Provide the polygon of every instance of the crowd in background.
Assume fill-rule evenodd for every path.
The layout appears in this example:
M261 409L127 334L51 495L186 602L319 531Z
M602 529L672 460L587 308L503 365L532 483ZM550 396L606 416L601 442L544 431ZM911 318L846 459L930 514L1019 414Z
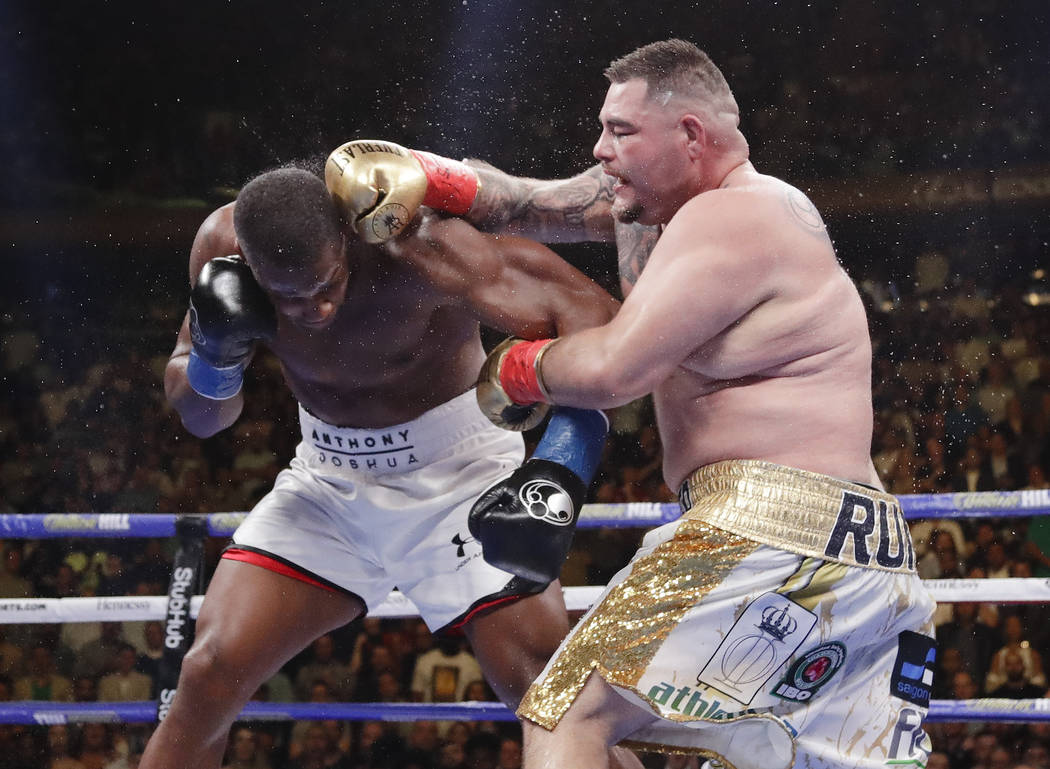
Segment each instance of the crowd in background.
M200 513L248 510L268 489L298 440L296 408L272 356L257 357L246 383L245 411L233 428L205 441L189 436L164 400L161 374L184 307L173 300L147 310L163 341L140 334L110 344L101 358L81 346L79 355L48 344L50 319L4 315L1 346L8 397L0 400L0 508L4 512ZM874 351L874 462L888 489L897 494L1046 488L1050 454L1050 316L1041 282L1028 276L991 286L953 276L943 253L919 254L908 286L856 276L869 309ZM461 638L433 638L419 620L364 620L319 640L256 695L272 701L455 701L493 698ZM515 769L521 746L516 725L302 723L296 726L244 724L231 733L229 767L390 767ZM128 701L153 698L162 643L160 622L0 626L0 699ZM936 615L939 655L935 698L1042 697L1048 688L1043 662L1050 654L1050 609L1041 605L941 604ZM163 594L173 554L168 540L5 540L0 565L0 597L53 597ZM1046 517L915 521L911 528L923 578L1050 576L1050 526ZM648 398L611 412L612 431L592 493L593 502L671 501L674 497L661 478L661 451ZM134 755L143 740L140 727L0 727L0 767L119 767L122 751ZM1049 769L1050 731L1042 727L933 724L934 743L956 769L1026 765ZM566 585L603 584L627 560L640 539L638 529L581 529L562 575ZM213 568L224 541L208 539L207 562ZM664 757L646 756L647 764L663 768Z

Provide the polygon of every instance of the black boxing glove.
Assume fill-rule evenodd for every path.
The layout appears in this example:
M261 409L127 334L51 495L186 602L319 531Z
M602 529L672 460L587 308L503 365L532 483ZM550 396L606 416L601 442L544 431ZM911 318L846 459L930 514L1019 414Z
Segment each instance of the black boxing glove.
M576 525L589 485L602 453L608 422L603 412L562 407L555 409L546 431L531 458L509 476L483 492L469 512L468 524L471 535L481 543L484 558L489 564L531 581L546 585L557 578L570 549Z
M191 386L198 394L213 400L224 400L235 396L241 389L244 370L258 340L270 340L276 335L277 315L271 301L257 282L246 262L237 256L213 258L205 264L191 292L189 313L192 347L187 368L187 377Z

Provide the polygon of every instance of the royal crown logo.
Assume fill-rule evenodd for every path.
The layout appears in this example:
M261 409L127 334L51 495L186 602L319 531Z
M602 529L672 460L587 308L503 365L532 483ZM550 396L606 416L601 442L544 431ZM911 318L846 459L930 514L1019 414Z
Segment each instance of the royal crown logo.
M797 627L797 621L788 614L788 610L786 606L779 608L775 606L768 606L762 613L762 618L758 628L782 642L786 636L794 632Z

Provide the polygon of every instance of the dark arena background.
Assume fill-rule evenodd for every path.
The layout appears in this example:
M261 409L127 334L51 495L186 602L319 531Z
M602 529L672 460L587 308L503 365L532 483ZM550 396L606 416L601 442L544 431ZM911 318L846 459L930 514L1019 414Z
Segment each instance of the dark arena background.
M734 89L757 170L784 178L807 192L824 214L841 260L867 301L874 345L875 464L888 490L903 495L1050 489L1050 5L1020 0L941 2L858 0L581 1L570 3L457 0L453 2L10 2L0 10L0 514L144 514L244 512L266 492L298 441L296 408L272 357L257 357L246 380L246 408L236 426L206 441L189 435L164 400L162 377L188 298L187 252L200 221L256 173L293 160L320 159L349 138L380 138L454 157L475 156L516 174L559 178L590 167L608 61L644 43L675 36L693 41L713 56ZM0 700L72 702L155 700L163 659L160 621L0 624ZM1046 697L1050 613L1037 595L1024 604L964 598L938 605L935 701ZM266 702L407 702L432 697L421 660L435 645L417 618L376 618L349 625L293 660L256 698ZM1 600L165 595L180 545L176 537L21 537L9 522L0 563ZM520 730L514 722L386 722L337 719L326 735L326 767L519 769ZM927 580L1050 577L1050 518L987 516L911 521L920 574ZM0 769L135 766L150 724L37 717L34 724L0 723ZM1045 721L934 720L930 769L1050 769L1050 730ZM670 502L648 400L614 411L613 430L590 500L597 503ZM252 720L233 732L225 765L263 769L306 767L303 730L286 721ZM565 586L602 585L630 557L642 534L639 528L581 529L562 576ZM576 245L558 253L615 291L615 255L604 246ZM140 688L129 689L118 657L131 644ZM211 573L226 539L205 539L204 572ZM690 767L690 759L645 754L648 767ZM464 699L495 699L481 682ZM1021 677L1008 673L1007 656L1023 660ZM16 604L0 601L2 621L17 613Z

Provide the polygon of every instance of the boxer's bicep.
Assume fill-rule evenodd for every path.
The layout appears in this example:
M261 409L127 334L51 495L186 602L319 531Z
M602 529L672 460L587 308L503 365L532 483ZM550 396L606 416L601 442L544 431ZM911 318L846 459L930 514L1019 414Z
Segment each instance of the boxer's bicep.
M428 221L410 241L401 241L397 255L412 260L434 286L470 312L485 325L510 335L531 338L560 335L606 322L616 311L618 304L607 292L548 248L532 241L512 236L494 236L481 233L465 222L455 219Z

